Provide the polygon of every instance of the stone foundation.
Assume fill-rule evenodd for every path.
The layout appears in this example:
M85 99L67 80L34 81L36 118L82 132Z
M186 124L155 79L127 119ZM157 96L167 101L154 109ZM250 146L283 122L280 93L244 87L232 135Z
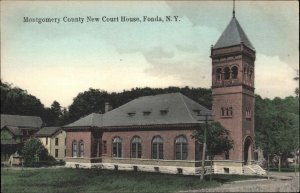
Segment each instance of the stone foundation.
M213 163L214 173L217 174L243 174L243 163L242 161L224 160L214 160Z
M170 174L196 175L200 174L202 169L199 163L195 167L195 163L191 164L191 161L187 162L180 165L176 162L174 162L178 164L169 165L161 164L163 165L153 164L149 165L141 164L145 161L139 162L135 159L135 163L124 163L120 162L110 163L96 163L72 162L66 162L66 167L75 168L96 168L112 170L133 171L156 172ZM243 174L243 165L242 161L222 160L214 160L213 163L212 172L216 174ZM205 174L209 174L211 169L209 165L208 166L206 161L205 168ZM170 159L170 164L172 161ZM164 161L168 162L167 160Z

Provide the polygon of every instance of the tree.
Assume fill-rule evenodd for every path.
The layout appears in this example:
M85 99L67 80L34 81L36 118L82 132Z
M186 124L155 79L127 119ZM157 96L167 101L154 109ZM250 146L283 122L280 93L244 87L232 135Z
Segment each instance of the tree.
M55 114L57 117L58 119L61 115L62 117L62 108L60 104L60 103L55 100L51 105L51 109Z
M90 88L89 90L82 93L80 93L73 99L73 103L70 105L69 110L69 117L70 121L74 121L78 119L83 116L87 115L91 113L104 113L104 105L108 100L108 93L105 91L97 89Z
M21 153L22 153L25 163L24 161L25 166L35 166L41 161L47 161L51 158L50 157L47 150L43 145L39 139L34 138L30 138L30 139L26 141L23 148Z
M59 125L66 125L64 124L68 123L69 117L69 113L67 109L68 108L63 107L62 112L62 114L60 118L59 119Z
M61 119L63 114L62 109L62 108L58 102L56 101L55 101L51 104L51 108L45 108L43 117L45 118L43 119L47 126L59 126L61 122L60 119Z
M194 131L194 132L192 136L199 144L204 144L206 140L207 153L210 159L210 166L212 170L212 161L215 156L218 155L222 154L226 152L230 152L228 151L233 148L233 140L229 138L229 131L224 128L219 122L211 122L207 124L200 124L200 129ZM205 135L205 126L206 128L206 136ZM211 180L211 176L210 174L210 178Z
M27 91L17 87L12 87L12 85L7 83L3 83L1 80L1 114L14 114L23 115L34 116L38 116L42 117L44 110L44 105L34 96L27 93Z
M256 139L256 146L259 147L269 154L271 158L278 158L278 169L280 172L281 163L285 163L285 167L289 167L286 161L292 152L299 148L299 111L298 113L299 106L296 97L287 97L283 99L277 97L272 100L268 99L263 99L256 95L256 106L255 123L256 133L255 131Z

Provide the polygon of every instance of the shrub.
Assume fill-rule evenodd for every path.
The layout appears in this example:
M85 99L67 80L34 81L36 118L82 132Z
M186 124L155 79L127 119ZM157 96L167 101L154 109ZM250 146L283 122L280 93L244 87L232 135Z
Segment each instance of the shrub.
M22 154L24 158L24 165L27 166L37 166L42 162L48 162L53 159L53 157L49 155L47 150L43 145L39 139L33 138L31 138L27 141L26 141L22 150Z

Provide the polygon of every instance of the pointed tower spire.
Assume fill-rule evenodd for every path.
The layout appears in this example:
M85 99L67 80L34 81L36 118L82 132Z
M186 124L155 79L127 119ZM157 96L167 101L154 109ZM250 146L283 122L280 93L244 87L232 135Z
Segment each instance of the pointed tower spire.
M233 18L235 18L235 0L233 0Z

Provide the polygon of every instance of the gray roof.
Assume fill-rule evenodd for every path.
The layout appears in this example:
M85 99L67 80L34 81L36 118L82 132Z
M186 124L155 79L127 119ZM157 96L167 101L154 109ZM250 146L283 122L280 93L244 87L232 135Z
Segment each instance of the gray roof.
M221 48L231 46L238 45L242 42L248 47L253 50L255 50L247 36L240 25L238 21L234 16L217 42L214 47L215 48Z
M20 142L16 142L16 140L14 139L1 139L1 145L14 145L22 143Z
M8 130L16 136L22 136L23 134L21 130L17 127L13 126L5 126Z
M140 97L125 104L104 114L99 114L93 113L63 127L107 127L130 126L157 125L175 124L196 123L202 122L206 119L204 115L211 115L211 110L204 107L187 97L180 93L172 93L168 94L163 94L151 96L146 96Z
M45 127L41 128L36 134L35 132L35 136L40 137L49 137L53 135L62 128L60 127Z
M83 117L76 121L72 123L65 126L63 127L87 127L85 126L94 127L100 127L102 126L102 122L103 114L102 114L93 113L88 115L84 117Z
M5 126L11 126L22 127L39 128L42 126L42 121L40 117L34 116L27 116L13 115L1 114L1 129Z
M170 124L194 123L198 123L204 120L206 116L199 116L197 112L200 112L200 115L211 114L211 111L192 100L180 93L171 93L169 94L163 94L151 96L146 96L138 98L127 103L120 107L106 113L103 118L103 126L118 126L141 125Z

